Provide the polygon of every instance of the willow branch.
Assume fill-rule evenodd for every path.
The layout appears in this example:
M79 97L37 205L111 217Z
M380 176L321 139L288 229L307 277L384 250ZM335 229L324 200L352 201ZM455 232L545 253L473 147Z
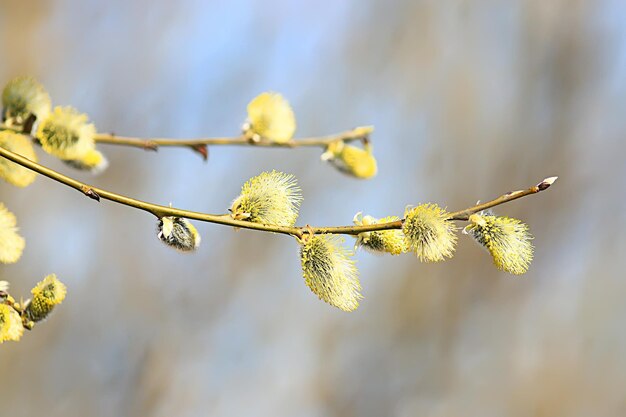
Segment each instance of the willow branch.
M364 232L398 229L402 228L403 220L378 224L359 226L313 227L292 227L253 223L234 219L229 214L208 214L169 207L146 202L101 189L81 182L30 160L20 155L0 147L0 156L72 188L97 201L103 199L145 211L159 218L166 216L182 217L195 220L241 228L296 236L301 237L304 233L325 234L338 234L357 235ZM464 221L468 219L471 214L512 201L519 198L540 192L548 188L556 181L557 177L550 177L545 179L538 184L525 190L510 192L490 201L462 210L450 213L450 219Z
M107 134L97 133L94 140L98 143L118 145L135 147L144 149L155 150L159 147L189 147L194 148L212 145L243 146L274 148L320 147L324 148L336 141L342 141L347 142L361 140L368 140L368 137L374 128L365 126L339 133L320 137L309 137L294 139L284 143L280 143L268 141L254 141L243 135L235 137L217 137L211 138L189 139L145 138L118 136L114 134Z

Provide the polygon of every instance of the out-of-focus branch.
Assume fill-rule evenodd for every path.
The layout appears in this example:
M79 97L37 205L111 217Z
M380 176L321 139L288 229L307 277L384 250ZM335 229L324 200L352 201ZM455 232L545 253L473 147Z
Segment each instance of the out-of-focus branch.
M127 146L150 150L155 150L161 147L189 147L196 149L203 147L217 145L262 147L271 148L326 147L330 144L337 141L342 141L347 142L360 140L367 141L370 133L374 130L372 126L363 126L350 130L330 135L318 137L309 137L294 139L283 143L267 141L263 140L259 141L255 141L243 135L236 137L217 137L211 138L189 139L147 138L143 138L120 136L113 134L96 134L95 139L97 143Z

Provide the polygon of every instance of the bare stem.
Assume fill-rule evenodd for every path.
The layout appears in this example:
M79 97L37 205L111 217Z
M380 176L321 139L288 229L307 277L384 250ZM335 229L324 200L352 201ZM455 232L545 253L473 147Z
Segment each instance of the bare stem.
M77 190L95 200L100 201L100 198L149 212L158 218L166 216L175 216L234 227L290 235L302 237L304 233L325 234L340 234L355 235L365 232L398 229L402 228L403 220L385 223L361 226L313 227L309 226L301 227L291 227L254 223L245 221L235 220L228 214L215 215L190 211L149 203L131 198L91 186L52 170L4 148L0 147L0 156ZM538 184L525 190L510 192L490 201L462 210L450 213L451 220L467 221L471 214L529 195L537 193L548 188L556 181L557 177L550 177L545 179Z

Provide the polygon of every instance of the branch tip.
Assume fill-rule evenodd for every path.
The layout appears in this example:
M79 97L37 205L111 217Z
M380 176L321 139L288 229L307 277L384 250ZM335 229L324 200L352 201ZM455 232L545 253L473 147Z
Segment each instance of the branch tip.
M558 176L552 176L554 177L549 177L545 179L538 184L537 185L538 190L541 191L542 191L550 187L558 178Z

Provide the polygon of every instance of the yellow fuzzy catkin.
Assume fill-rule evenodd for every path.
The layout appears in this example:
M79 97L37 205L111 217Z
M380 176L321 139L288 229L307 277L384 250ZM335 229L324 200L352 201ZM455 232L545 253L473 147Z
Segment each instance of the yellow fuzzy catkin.
M99 151L94 148L87 151L82 157L78 159L68 160L63 160L66 164L74 168L85 171L88 171L93 174L96 175L104 171L108 166L108 161L104 155Z
M62 282L58 280L55 274L50 274L35 286L31 291L33 297L25 311L28 318L34 322L40 321L46 318L51 313L55 306L63 302L66 295L66 287Z
M282 95L272 92L264 92L253 99L247 106L248 117L243 129L244 135L255 141L264 140L279 143L285 143L291 140L296 130L296 122L293 110L287 100Z
M415 253L421 261L432 262L442 261L453 256L457 239L456 233L456 227L453 222L449 220L449 215L445 210L434 204L426 203L413 208L408 208L405 212L405 219L402 230L406 238L409 249Z
M355 246L363 248L371 252L378 253L389 253L393 255L398 255L407 252L408 248L406 240L402 231L397 229L393 230L375 231L360 233L357 237ZM401 220L396 216L390 216L378 219L368 215L364 216L359 212L354 217L353 223L358 226L364 226L392 222Z
M327 161L337 168L341 172L348 174L361 179L367 179L371 178L377 174L377 162L373 155L373 150L371 144L366 143L363 149L350 145L344 143L344 141L338 141L330 143L321 157L322 160Z
M96 131L94 124L88 123L88 116L79 112L75 109L71 107L55 107L52 113L39 124L36 135L37 139L41 142L42 147L46 152L63 160L80 160L84 155L95 147L94 138Z
M38 161L37 156L34 150L31 140L24 135L15 133L10 131L0 131L0 147L20 155L34 162ZM0 177L9 183L18 187L25 187L31 184L35 179L37 174L33 171L23 167L5 158L0 157Z
M293 226L297 220L299 208L302 198L301 192L296 179L293 175L273 170L269 172L264 172L250 179L242 186L241 193L233 202L230 209L232 219L283 226Z
M6 341L19 341L23 333L24 329L21 318L17 311L7 304L0 304L0 344Z
M463 231L470 235L480 244L487 248L492 256L494 263L498 269L517 275L524 274L528 269L533 258L533 247L531 243L532 237L526 224L517 219L494 215L489 213L472 214L469 218L470 223Z
M322 300L344 311L350 312L356 310L362 297L360 293L361 288L355 263L352 258L353 252L346 249L342 246L343 239L333 235L306 235L301 241L300 254L303 275L308 288Z
M0 202L0 263L5 263L5 264L17 262L21 256L25 246L25 240L17 233L18 229L16 226L17 222L15 216Z
M2 119L5 124L12 128L17 128L26 133L30 133L34 121L39 121L46 117L50 113L51 105L50 97L42 85L32 77L17 77L8 82L4 88L2 95L2 100L3 108Z
M187 252L197 249L201 241L201 238L196 228L187 219L179 217L167 216L160 219L158 225L158 233L157 237L166 244L180 251Z

